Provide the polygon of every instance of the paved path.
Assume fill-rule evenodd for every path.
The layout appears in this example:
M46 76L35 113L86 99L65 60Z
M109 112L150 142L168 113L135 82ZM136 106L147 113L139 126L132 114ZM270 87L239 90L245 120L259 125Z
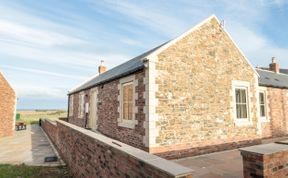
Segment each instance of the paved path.
M193 169L194 170L193 177L194 178L242 178L243 176L243 169L242 158L238 149L234 149L236 150L231 150L227 151L219 152L203 155L192 157L175 160L173 161L179 164ZM262 144L273 143L273 142L287 140L288 138L288 137L277 137L279 138L267 139L262 140Z
M57 155L57 154L44 133L41 128L37 125L29 125L26 130L20 131L16 131L13 136L1 138L0 141L0 165L5 163L10 164L20 164L24 163L28 165L43 166L55 166L64 165L62 160L56 162L44 163L44 158L47 156L53 156Z
M233 151L228 151L220 152L193 157L176 160L173 161L179 164L193 169L194 170L193 177L194 178L241 178L243 177L242 158L239 151L237 150L231 150Z

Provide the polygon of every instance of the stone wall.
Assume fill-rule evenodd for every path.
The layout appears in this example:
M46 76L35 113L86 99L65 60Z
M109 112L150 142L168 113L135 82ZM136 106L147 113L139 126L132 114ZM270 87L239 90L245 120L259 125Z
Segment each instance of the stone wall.
M268 122L266 122L262 123L262 133L263 137L275 137L284 136L288 134L288 129L287 131L288 123L288 89L273 88L269 87L267 88L268 98L267 96L268 102L268 106L269 110L268 117L269 115Z
M156 82L157 87L156 96L158 102L156 106L156 110L158 117L156 124L158 131L156 138L156 144L149 149L153 153L164 155L179 157L195 154L195 149L201 151L199 148L210 146L210 150L212 149L216 151L217 145L230 145L230 149L238 143L249 143L258 140L261 136L258 132L260 128L258 125L258 78L255 72L227 34L220 26L216 19L212 19L168 48L158 55L156 62L156 71L157 75ZM239 126L234 122L235 116L234 103L232 102L234 98L232 86L232 81L243 81L248 83L250 90L249 94L250 124Z
M81 177L85 178L96 177L116 177L120 178L135 177L167 178L192 178L191 174L192 170L150 154L107 137L68 123L63 121L57 121L56 125L43 119L42 127L46 133L51 139L62 158L66 163L74 177Z
M288 149L287 140L286 142L279 144L275 144L275 143L256 146L240 149L243 160L243 171L244 178L253 178L257 177L274 178L278 178L287 177L288 173Z
M0 71L0 124L0 137L7 136L9 136L13 134L15 127L15 120L16 102L16 96L15 92L11 87L8 82L4 77Z
M98 121L97 119L98 126L97 130L103 134L112 138L144 150L147 150L147 148L143 142L143 138L145 134L144 125L145 116L144 111L145 101L144 96L145 89L144 80L145 74L143 70L134 74L135 75L135 79L138 83L135 89L137 94L137 98L135 101L135 105L137 109L137 112L135 112L135 120L137 120L137 123L133 129L124 127L118 125L119 111L118 109L119 105L118 97L120 93L118 86L120 80L118 79L109 82L95 87L87 90L83 91L89 98L86 98L89 103L90 99L90 91L97 88L98 93L97 97L98 101L97 108L97 113ZM74 101L73 116L69 116L69 122L81 127L84 127L85 123L85 117L80 118L78 117L79 101L79 93L74 93ZM87 122L89 124L89 114Z

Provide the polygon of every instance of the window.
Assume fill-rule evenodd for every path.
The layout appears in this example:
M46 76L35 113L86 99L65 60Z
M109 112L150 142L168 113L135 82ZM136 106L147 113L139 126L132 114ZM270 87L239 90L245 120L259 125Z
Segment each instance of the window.
M79 117L83 117L84 113L84 99L85 95L83 93L79 95Z
M135 75L131 75L120 79L118 86L119 91L119 95L117 99L119 103L118 111L119 113L119 117L117 118L118 124L119 127L123 127L131 129L134 129L136 124L138 124L138 120L135 118L138 110L135 102L138 100L138 96L136 92L135 91L136 86L137 88L138 81L139 80L135 79Z
M266 93L264 92L260 92L259 94L260 108L260 116L261 118L265 118L266 116Z
M69 116L73 116L73 111L74 113L73 109L74 101L74 96L72 95L70 95L69 104Z
M131 82L123 84L122 85L122 93L123 91L122 100L122 120L132 120L133 112L133 83Z
M248 119L248 110L247 93L247 88L237 88L235 89L236 105L236 115L237 119Z

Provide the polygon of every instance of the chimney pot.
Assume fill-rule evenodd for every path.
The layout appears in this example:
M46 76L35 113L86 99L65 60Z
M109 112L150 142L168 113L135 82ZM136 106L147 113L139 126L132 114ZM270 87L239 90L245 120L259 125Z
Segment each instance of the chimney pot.
M106 72L107 69L106 68L103 64L104 62L102 59L101 62L98 68L99 75L100 74L101 74L105 72Z
M279 73L280 71L280 66L277 62L276 57L272 57L272 62L269 66L270 71L272 71L276 73Z

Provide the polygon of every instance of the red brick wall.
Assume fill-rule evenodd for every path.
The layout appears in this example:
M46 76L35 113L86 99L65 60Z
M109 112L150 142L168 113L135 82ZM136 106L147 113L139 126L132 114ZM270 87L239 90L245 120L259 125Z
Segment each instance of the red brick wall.
M47 119L41 119L41 126L46 133L48 133L47 135L53 143L57 143L59 142L58 139L58 131L56 121L51 121Z
M288 119L288 89L284 89L272 88L269 87L267 91L268 91L268 101L269 105L268 106L270 111L269 114L270 122L262 123L262 133L263 137L275 137L287 135Z
M286 145L274 144L270 144L268 145L263 145L257 146L258 148L252 150L254 151L241 150L241 154L243 159L243 172L244 178L253 178L257 177L274 178L282 178L287 177L288 173L288 168L287 170L288 162L288 146ZM265 153L262 151L265 150L269 152ZM266 148L268 147L269 149ZM278 148L280 147L281 149Z
M14 91L10 86L6 80L2 75L0 72L0 124L0 137L12 135L14 130L14 125L16 101L16 95Z
M134 89L138 94L138 100L134 101L138 109L138 112L135 116L135 118L138 122L134 129L127 128L118 126L117 120L119 117L118 107L119 107L118 95L120 94L118 87L119 79L110 82L99 86L97 86L98 94L98 101L101 102L97 105L98 127L98 131L112 138L141 149L147 150L143 142L143 138L145 134L144 124L145 116L143 108L145 104L144 94L145 90L144 79L145 75L144 70L135 74L136 75L135 79L138 80L138 86ZM81 127L84 127L85 118L78 118L79 98L79 92L74 95L74 102L73 117L69 117L69 122ZM85 91L88 96L87 101L91 100L90 99L90 89Z
M171 177L192 178L191 171L193 171L189 169L168 161L127 145L121 143L97 133L92 132L62 121L58 121L55 125L45 120L42 123L42 127L47 134L51 139L62 158L65 161L74 177L90 178L95 177L113 177L117 178L138 177L173 178Z

